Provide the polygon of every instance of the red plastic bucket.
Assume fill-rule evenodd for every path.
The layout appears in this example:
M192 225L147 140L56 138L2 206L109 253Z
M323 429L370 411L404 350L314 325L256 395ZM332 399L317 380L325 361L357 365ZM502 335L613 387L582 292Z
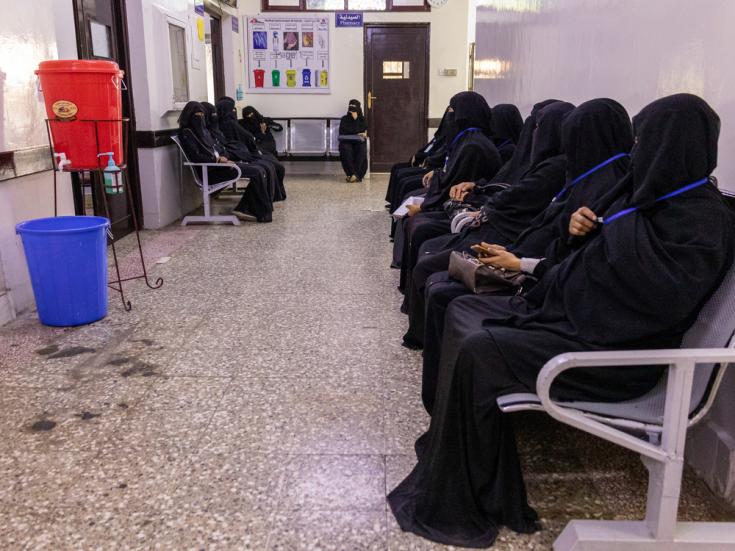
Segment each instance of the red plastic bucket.
M123 151L121 90L123 73L115 62L96 60L53 60L41 62L35 74L39 76L52 136L53 145L55 153L64 153L70 162L65 169L92 169L105 166L107 158L98 161L97 154L113 151L115 165L123 164L125 160ZM88 122L93 120L110 122Z

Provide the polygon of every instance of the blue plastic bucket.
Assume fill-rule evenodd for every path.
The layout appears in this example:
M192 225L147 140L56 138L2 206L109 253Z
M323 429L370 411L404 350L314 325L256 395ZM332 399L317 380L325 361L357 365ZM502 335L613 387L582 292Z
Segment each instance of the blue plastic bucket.
M107 241L106 232L110 225L107 218L90 216L63 216L31 220L17 224L16 229L22 240L35 298L39 319L43 324L51 326L72 326L90 323L101 319L107 315L108 298L107 275Z

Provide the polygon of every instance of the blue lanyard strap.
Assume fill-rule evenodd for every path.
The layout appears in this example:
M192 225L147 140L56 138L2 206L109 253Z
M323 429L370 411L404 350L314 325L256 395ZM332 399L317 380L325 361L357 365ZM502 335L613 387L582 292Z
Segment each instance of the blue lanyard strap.
M552 199L552 202L556 201L563 197L567 192L567 191L592 174L619 159L623 157L629 156L629 153L619 153L590 169L579 176L563 187L561 191Z
M709 177L705 177L697 181L682 187L658 198L656 198L654 202L659 202L676 196L703 185L709 182ZM632 207L619 211L606 219L599 218L598 222L605 224L608 224L616 219L638 210L638 207Z
M445 158L445 162L442 171L446 172L447 167L450 156L457 141L465 134L471 131L480 131L481 129L477 127L470 127L465 129L458 134L452 141L447 149L447 152Z

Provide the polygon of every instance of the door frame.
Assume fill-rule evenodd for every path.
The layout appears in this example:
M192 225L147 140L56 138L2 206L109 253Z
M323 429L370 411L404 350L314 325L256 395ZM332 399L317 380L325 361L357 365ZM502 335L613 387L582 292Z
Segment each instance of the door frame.
M365 111L367 115L368 131L370 131L372 120L372 110L367 110L367 99L370 83L370 76L372 73L372 60L369 55L368 34L368 30L372 28L422 28L426 30L424 51L425 55L425 76L423 85L425 90L423 107L424 115L422 118L423 137L428 140L429 97L430 91L430 56L431 34L431 26L430 22L413 23L379 23L365 23L363 27L363 98L362 102L365 107ZM369 163L372 171L373 161L371 148Z
M123 93L123 105L125 105L127 96L128 115L129 119L127 137L128 149L125 153L127 157L128 185L138 224L138 230L142 229L144 224L138 158L137 138L130 51L129 50L129 35L127 21L127 0L111 0L113 15L116 24L113 30L116 49L121 62L120 64L125 72L124 79L127 91ZM88 22L80 6L84 0L72 0L74 15L78 59L92 59L92 53L88 51L86 41L84 40Z
M226 90L224 64L224 46L222 20L222 15L204 7L210 18L212 49L212 57L215 101L222 97L226 96Z

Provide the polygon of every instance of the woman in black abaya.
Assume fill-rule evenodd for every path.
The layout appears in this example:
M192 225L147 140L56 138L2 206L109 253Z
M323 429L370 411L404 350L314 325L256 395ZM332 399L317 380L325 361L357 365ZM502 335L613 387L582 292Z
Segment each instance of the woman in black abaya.
M214 137L207 128L204 107L199 102L189 102L183 109L179 118L181 144L189 160L196 163L222 163L222 167L212 167L208 169L208 182L213 184L234 178L234 171L226 166L230 164L235 164L234 157L229 150ZM243 162L236 162L242 175L249 178L249 183L233 213L237 217L244 220L255 219L259 222L272 222L272 197L270 193L268 180L263 169Z
M618 102L608 99L596 99L584 103L569 114L562 126L562 150L567 156L567 183L548 207L532 221L531 225L507 250L498 250L496 255L486 260L488 264L512 270L521 270L539 279L547 269L573 251L567 244L570 236L568 230L570 216L582 206L594 204L604 196L613 197L622 193L619 183L629 168L629 152L633 144L633 132L628 114ZM411 316L411 324L405 338L423 344L423 370L422 399L427 411L431 414L434 399L446 308L453 299L471 293L463 284L450 278L447 271L431 274L426 283L424 300L415 307L423 312L424 304L426 320L422 328L423 316ZM531 281L524 286L530 289Z
M403 221L403 253L401 257L401 280L406 280L408 272L413 266L418 248L426 240L449 231L450 220L443 209L443 204L448 198L449 191L452 186L459 183L493 177L502 166L500 156L490 138L492 119L491 110L483 96L474 92L462 92L452 97L450 107L454 115L456 133L449 142L443 168L427 174L424 178L430 181L422 205L409 207L409 219Z
M464 296L453 301L448 309L436 401L429 431L420 440L418 464L410 474L387 498L401 528L442 543L471 547L491 546L502 524L518 532L537 531L537 516L528 504L510 416L500 412L495 398L506 393L534 391L537 374L547 360L560 353L574 351L678 347L683 335L731 265L734 242L732 215L708 177L716 164L719 117L703 100L686 93L654 101L633 120L638 142L633 151L628 179L631 192L594 212L580 209L573 217L570 233L582 235L595 224L590 218L601 214L606 222L588 232L585 245L551 269L527 295L515 297ZM591 368L560 377L554 389L554 398L617 401L639 396L655 385L663 370L644 366L637 369Z
M349 102L348 111L341 119L339 129L339 146L340 160L348 182L361 182L367 171L367 125L362 111L360 101L353 99Z
M259 148L263 153L267 153L271 156L276 157L277 153L277 148L274 136L270 130L269 120L264 117L252 106L247 106L242 109L242 118L238 121L241 126L253 135Z
M537 117L537 126L533 136L530 166L522 178L515 184L492 195L478 214L475 225L448 239L441 238L426 241L411 260L415 262L414 270L407 272L404 309L409 313L412 329L404 337L404 345L413 348L422 346L424 307L423 297L426 281L431 274L448 269L450 255L452 251L470 252L473 244L485 242L506 246L513 242L549 204L565 183L566 157L561 151L561 126L564 118L575 106L565 102L554 102L541 109Z
M226 96L217 100L216 109L220 130L229 141L238 141L246 146L251 156L253 161L259 161L261 165L267 166L269 171L274 175L272 180L275 186L274 201L281 201L286 199L286 193L284 184L285 168L274 156L260 150L254 135L243 128L238 122L234 99Z

